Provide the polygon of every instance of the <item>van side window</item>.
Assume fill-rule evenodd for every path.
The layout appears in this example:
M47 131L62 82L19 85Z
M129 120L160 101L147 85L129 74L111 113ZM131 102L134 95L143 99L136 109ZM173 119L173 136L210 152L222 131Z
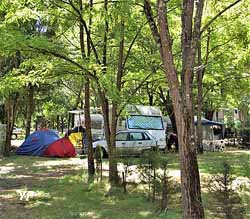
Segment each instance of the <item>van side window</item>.
M144 140L144 136L143 133L137 132L132 132L134 133L130 133L130 140L136 140L134 141L139 140Z
M116 135L116 141L126 141L127 139L127 133L120 133Z

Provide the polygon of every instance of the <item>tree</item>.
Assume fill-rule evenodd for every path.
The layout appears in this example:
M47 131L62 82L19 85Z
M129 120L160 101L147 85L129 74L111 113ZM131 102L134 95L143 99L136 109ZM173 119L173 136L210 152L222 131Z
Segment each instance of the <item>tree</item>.
M105 123L105 135L109 148L109 161L110 173L109 178L112 185L118 185L118 177L115 145L116 125L118 117L126 103L130 101L131 97L142 85L145 80L150 77L151 73L144 76L138 75L139 80L133 76L131 77L134 70L127 68L132 49L141 31L142 27L141 20L138 24L138 13L132 14L132 6L126 2L112 2L110 3L106 0L102 2L94 2L90 4L85 4L81 1L74 1L70 0L66 1L58 0L40 2L33 0L40 15L33 14L30 5L20 4L14 4L12 11L14 16L17 8L20 15L23 10L30 10L32 17L26 16L27 20L38 21L39 25L35 27L40 29L41 34L35 34L26 38L22 36L22 40L17 39L13 40L25 51L36 52L54 61L52 57L60 59L64 65L67 63L69 67L68 73L73 72L81 74L85 79L85 104L89 100L87 88L87 81L89 80L94 84L98 99L101 105ZM53 30L49 36L48 38L47 33L49 29ZM86 118L86 123L90 124ZM128 96L128 90L132 87L130 90Z
M204 218L204 212L202 204L199 172L196 151L194 127L193 98L193 85L194 69L196 53L200 37L201 22L204 2L202 0L194 2L195 1L186 0L182 1L182 27L181 42L182 60L181 81L179 81L172 50L172 39L170 33L170 28L168 20L167 9L168 3L163 0L157 0L157 10L158 26L152 13L151 5L149 0L144 0L144 10L154 38L158 46L161 56L163 64L163 69L166 75L170 89L176 121L178 136L180 160L181 164L181 180L183 212L183 218Z
M218 36L216 37L216 41L217 45L211 48L210 44L212 31L210 27L216 20L231 8L241 2L241 0L236 0L236 1L230 4L222 9L216 14L215 14L213 18L209 20L201 30L201 39L199 43L198 42L197 66L196 70L197 84L197 134L197 144L198 152L203 153L202 136L202 128L201 119L202 115L203 97L203 80L205 73L209 60L209 56L215 51L219 49L225 45L229 44L230 40L224 40L222 44L218 44ZM204 48L205 52L204 55L204 59L202 56L202 38L205 42L205 44ZM202 37L202 35L206 30L206 37Z

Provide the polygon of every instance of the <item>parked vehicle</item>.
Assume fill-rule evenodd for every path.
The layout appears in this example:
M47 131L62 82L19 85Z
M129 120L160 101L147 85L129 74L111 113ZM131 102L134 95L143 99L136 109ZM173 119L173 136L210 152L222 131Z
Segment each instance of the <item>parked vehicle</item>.
M137 155L142 153L152 148L157 148L157 142L155 138L146 131L140 130L124 130L126 131L121 131L117 132L116 137L116 149L118 154L122 156L123 155ZM108 148L106 140L98 140L93 143L93 145L94 151L98 145L102 148L104 155L108 155ZM87 153L87 150L85 149L84 153Z
M152 106L134 105L127 105L122 114L119 116L117 124L117 130L120 131L132 130L130 131L138 130L145 131L151 135L157 142L157 146L161 149L166 149L166 142L165 127L163 121L163 117L160 109L156 107ZM105 139L104 132L104 120L103 115L99 114L91 114L91 129L93 137L93 142L101 140ZM74 126L84 125L84 110L74 110L68 112L74 115Z
M153 136L157 141L158 146L161 150L166 148L166 143L165 126L164 126L162 113L160 109L154 106L134 105L129 105L125 108L124 112L124 116L120 116L118 120L117 129L120 130L145 130Z
M91 129L93 137L93 141L97 140L104 139L104 120L102 115L100 114L91 114ZM84 114L84 110L73 110L68 112L73 115L74 123L74 127L78 127L81 126L85 127L85 121ZM82 139L82 137L79 138ZM72 126L71 128L73 128Z
M18 136L19 134L20 136L23 132L24 131L20 128L14 127L13 130L11 138L12 140L16 140Z

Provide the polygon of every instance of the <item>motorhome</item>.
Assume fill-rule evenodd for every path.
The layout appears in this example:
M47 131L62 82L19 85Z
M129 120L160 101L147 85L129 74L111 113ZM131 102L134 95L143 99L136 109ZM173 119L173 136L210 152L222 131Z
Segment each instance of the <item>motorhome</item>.
M152 106L134 105L128 105L124 110L121 115L118 119L117 127L117 131L126 130L145 130L155 138L157 142L158 147L162 149L166 148L165 130L162 113L160 109L156 107ZM91 114L91 127L93 138L93 140L97 140L104 139L104 122L103 115L99 114ZM76 127L82 125L84 126L84 110L75 110L69 112L74 114L74 126Z
M160 109L154 106L134 105L128 105L125 109L122 115L119 117L117 126L117 130L145 130L148 132L156 139L158 147L162 149L165 149L166 145L165 130L162 113Z
M91 129L94 142L95 140L99 140L104 138L104 120L102 115L100 114L91 114ZM85 123L84 110L73 110L68 112L74 115L74 127L77 127L81 126L85 127Z

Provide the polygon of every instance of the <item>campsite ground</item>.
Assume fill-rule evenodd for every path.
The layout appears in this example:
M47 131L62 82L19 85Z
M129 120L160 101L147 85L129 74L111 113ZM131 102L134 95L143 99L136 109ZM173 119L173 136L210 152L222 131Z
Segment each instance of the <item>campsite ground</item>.
M178 188L172 196L167 214L163 214L159 215L159 206L157 202L153 203L147 200L145 190L134 183L128 187L128 193L124 194L120 191L112 196L106 196L109 186L105 177L108 173L106 160L104 166L104 178L102 182L96 182L90 185L87 184L87 162L86 158L82 159L78 158L63 159L36 157L16 156L14 155L8 158L0 158L0 218L4 219L49 218L61 218L108 219L125 219L129 218L138 219L171 218L181 218L181 205L180 192ZM249 182L250 172L249 168L250 164L250 151L237 150L231 150L221 153L207 153L199 156L199 164L202 182L203 194L203 200L206 211L207 218L220 218L211 206L211 202L210 197L205 187L205 179L218 171L219 163L223 160L228 160L233 166L234 174L238 177L238 181L242 184L242 188L239 192L242 198L247 211L246 218L250 218L250 187ZM178 158L177 154L166 154L170 158L169 172L176 184L176 187L179 188L179 169ZM134 181L138 181L138 174L133 174L130 180ZM136 163L139 158L133 158L132 161ZM121 163L118 168L123 169Z

